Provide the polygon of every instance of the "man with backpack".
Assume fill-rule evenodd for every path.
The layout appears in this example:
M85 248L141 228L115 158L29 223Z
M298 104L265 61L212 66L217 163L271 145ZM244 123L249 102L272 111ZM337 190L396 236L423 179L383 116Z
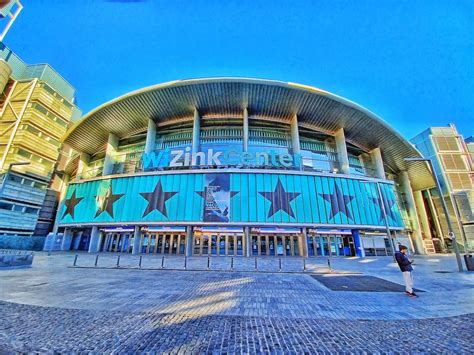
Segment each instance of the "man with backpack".
M402 272L405 284L405 290L406 288L405 295L412 297L418 297L413 290L413 278L412 273L413 269L412 264L413 260L411 262L406 254L408 249L405 245L399 245L399 251L395 253L395 258L401 271Z

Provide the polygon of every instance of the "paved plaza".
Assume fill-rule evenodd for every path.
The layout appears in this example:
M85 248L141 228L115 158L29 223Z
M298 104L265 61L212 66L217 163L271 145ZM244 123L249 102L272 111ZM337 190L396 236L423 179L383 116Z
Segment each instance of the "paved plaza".
M456 272L456 264L453 256L416 257L415 286L424 291L419 298L410 298L398 292L371 292L331 291L309 275L317 274L323 277L338 277L352 273L374 276L396 283L402 283L402 276L390 257L360 259L336 258L331 259L331 274L326 258L308 259L305 266L300 258L283 258L281 267L278 259L259 259L256 272L253 258L235 258L233 262L234 271L230 271L231 258L211 258L208 272L207 258L188 258L185 271L183 258L167 257L161 270L162 257L145 256L142 260L142 270L137 269L139 258L125 254L116 269L117 255L100 255L96 269L94 255L80 254L75 269L72 265L75 255L37 253L32 268L0 270L0 353L27 352L112 352L227 353L376 352L427 352L468 353L472 351L474 312L474 274Z

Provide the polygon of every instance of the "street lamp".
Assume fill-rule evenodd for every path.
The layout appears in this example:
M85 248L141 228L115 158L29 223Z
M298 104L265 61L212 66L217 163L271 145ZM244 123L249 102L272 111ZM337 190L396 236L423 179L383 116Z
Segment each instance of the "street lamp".
M404 158L404 161L409 162L426 162L430 165L431 173L435 181L437 189L438 189L440 196L444 213L445 214L448 227L448 234L452 239L454 245L454 249L458 266L459 272L463 272L463 268L460 254L455 235L454 233L450 216L448 212L447 205L440 184L439 180L435 172L433 164L431 159L425 158L420 158L417 157L413 158Z
M386 212L383 198L379 183L378 181L362 181L362 183L372 183L376 185L378 198L380 202L380 205L382 216L385 222L386 232L388 237L391 250L393 259L396 261L395 256L395 249L392 238L389 224Z

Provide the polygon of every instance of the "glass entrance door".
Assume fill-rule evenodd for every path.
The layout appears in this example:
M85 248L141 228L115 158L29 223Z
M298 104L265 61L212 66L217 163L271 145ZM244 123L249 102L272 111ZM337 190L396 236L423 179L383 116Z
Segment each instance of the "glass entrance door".
M205 233L203 234L195 234L193 237L193 255L198 256L204 256L208 255L213 256L235 256L242 255L243 249L242 239L243 241L243 235L238 233Z

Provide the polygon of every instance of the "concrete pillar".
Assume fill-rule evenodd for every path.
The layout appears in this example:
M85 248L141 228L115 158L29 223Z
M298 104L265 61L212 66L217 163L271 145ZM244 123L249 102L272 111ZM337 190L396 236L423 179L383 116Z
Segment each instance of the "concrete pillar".
M199 152L200 146L200 118L201 120L199 113L197 109L196 108L194 112L193 125L192 146L192 153L195 153Z
M192 256L193 252L193 227L191 226L186 226L186 231L185 250L185 255L188 256Z
M97 226L93 226L92 228L89 246L88 252L91 253L97 253L99 249L100 245L100 237L101 233L98 228Z
M354 244L356 251L356 256L363 258L365 257L365 252L361 239L359 232L360 231L356 229L352 229L351 232L354 240Z
M108 139L105 158L104 160L103 171L102 176L104 176L112 174L115 161L115 157L114 157L118 147L118 144L119 140L117 136L111 133L110 132Z
M291 130L291 134L293 153L295 154L299 154L301 150L300 147L300 143L298 126L298 122L297 115L296 116L295 114L291 120L290 126Z
M350 170L347 150L344 131L343 128L342 128L335 132L336 149L337 149L339 165L340 165L340 172L344 174L349 174Z
M244 256L249 257L252 255L252 251L251 248L252 244L251 242L250 227L247 227L247 226L243 228L243 236L244 240L245 252Z
M408 174L405 170L400 175L402 188L405 195L409 216L412 224L414 240L415 252L419 254L426 254L423 242L420 223L418 217L415 201L411 187Z
M56 212L55 221L53 227L52 233L55 235L57 234L59 225L59 222L62 216L61 214L64 204L65 199L66 197L68 185L70 179L70 175L64 175L63 178L62 184L61 186L59 199L58 208Z
M244 109L243 118L243 152L248 152L249 131L248 113L248 109L246 108Z
M81 151L78 163L77 171L76 176L76 180L78 180L82 179L85 172L88 169L90 161L90 155L86 153L82 152Z
M300 237L299 236L300 245L299 252L299 256L306 257L308 257L308 252L307 233L307 229L302 227Z
M380 148L375 148L369 152L373 163L375 168L375 176L380 179L385 179L385 173L383 161Z
M156 124L154 120L150 119L148 121L148 125L146 138L145 151L147 154L155 150L156 134L157 129L156 128Z
M61 251L69 251L70 249L73 237L73 233L71 229L66 227L63 233L63 237L61 245Z
M141 231L140 226L135 226L134 229L134 239L132 249L132 255L136 255L140 253L141 249Z
M425 204L424 206L422 191L414 191L413 194L414 195L415 207L416 207L421 228L424 238L431 239L432 237L431 232L429 226L429 222L428 217L426 211Z

